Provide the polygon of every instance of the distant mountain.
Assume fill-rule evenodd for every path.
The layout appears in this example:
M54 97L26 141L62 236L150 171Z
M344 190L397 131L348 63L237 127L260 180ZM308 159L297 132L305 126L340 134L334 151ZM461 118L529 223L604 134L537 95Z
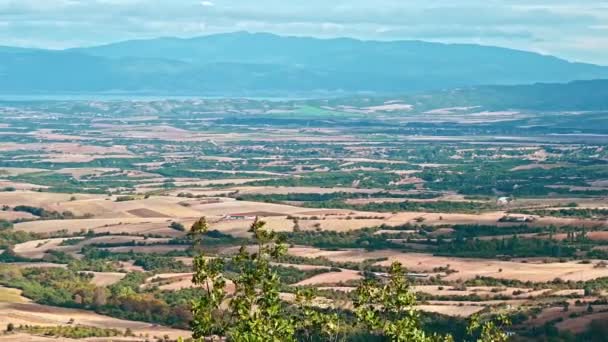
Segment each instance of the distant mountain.
M608 78L608 67L579 63L573 63L553 57L522 51L474 45L428 43L417 41L378 42L349 39L323 39L275 36L271 34L253 34L240 32L188 39L164 38L124 42L102 46L61 51L32 50L0 47L0 92L131 92L237 95L330 92L358 92L393 93L472 86L486 84L506 85Z

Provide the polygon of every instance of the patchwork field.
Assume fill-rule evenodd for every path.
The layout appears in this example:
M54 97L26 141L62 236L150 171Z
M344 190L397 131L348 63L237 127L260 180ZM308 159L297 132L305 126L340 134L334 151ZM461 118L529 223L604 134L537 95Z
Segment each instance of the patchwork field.
M357 287L366 279L387 285L390 265L401 262L423 319L440 332L466 326L466 319L478 313L484 322L503 312L517 322L508 330L520 340L588 340L589 332L606 323L608 264L608 150L606 112L596 111L577 112L498 108L476 104L452 106L419 96L411 101L359 96L351 99L272 100L226 99L123 101L18 101L0 105L0 194L0 324L99 329L115 328L133 335L109 338L120 342L171 340L190 336L191 304L208 290L193 286L193 258L203 251L207 260L222 261L228 299L238 291L239 266L232 258L245 245L244 252L255 253L257 242L250 227L261 220L288 248L288 254L269 263L280 281L280 299L293 306L297 289L315 289L314 306L333 309L342 318L351 317ZM0 335L0 341L71 341L56 330L44 334L23 329ZM189 229L203 216L209 226L201 241ZM108 341L91 336L84 341Z

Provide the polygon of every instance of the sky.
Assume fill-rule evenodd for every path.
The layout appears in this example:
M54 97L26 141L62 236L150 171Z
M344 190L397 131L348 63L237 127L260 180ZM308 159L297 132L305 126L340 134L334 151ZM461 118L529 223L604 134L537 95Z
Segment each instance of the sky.
M472 43L513 48L554 55L570 60L608 65L608 0L302 0L0 0L0 45L57 49L96 45L125 40L173 36L178 37L190 37L233 31L268 32L284 35L311 36L324 38L341 37L380 40L421 40L454 43Z

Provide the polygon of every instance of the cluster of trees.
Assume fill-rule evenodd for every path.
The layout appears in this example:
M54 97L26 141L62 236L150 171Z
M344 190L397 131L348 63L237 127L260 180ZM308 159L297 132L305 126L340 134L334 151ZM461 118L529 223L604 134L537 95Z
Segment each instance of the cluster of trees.
M102 194L114 184L107 184L106 187L98 187L91 183L77 180L71 176L66 174L43 172L31 173L10 177L10 179L14 181L25 182L42 186L47 186L48 188L43 190L48 192L69 193L91 193ZM2 164L2 166L17 167L36 167L41 168L48 167L50 170L57 167L51 163L44 165L44 163L38 163L15 161L16 162L10 161ZM66 167L71 167L67 165L63 165ZM43 191L41 188L39 191Z
M90 246L86 246L81 252L85 256L79 261L88 265L92 263L101 263L110 264L119 261L126 261L133 260L135 266L140 266L145 270L151 272L156 272L160 273L165 272L187 272L191 269L180 261L171 256L163 255L130 252L124 253L114 253L107 250ZM74 264L79 265L78 260L73 260Z
M315 172L307 173L300 177L293 177L251 182L250 185L255 186L277 186L296 187L303 186L326 187L350 187L354 185L359 188L365 188L398 189L402 187L395 185L401 177L393 173L360 171L356 172ZM404 187L409 189L409 186Z
M16 231L12 229L13 225L11 222L0 220L0 248L3 249L9 248L16 244L22 243L27 241L34 240L41 238L42 237L38 234L21 231Z
M30 334L48 336L75 339L81 339L97 337L114 337L123 336L128 337L133 335L132 330L126 330L123 332L117 329L101 328L86 326L37 326L21 325L12 329L11 331L16 331L25 332ZM7 326L7 331L9 330Z
M177 231L183 232L187 230L186 229L184 225L178 222L174 222L176 221L170 223L169 228L173 229Z
M0 220L0 230L4 230L9 229L13 227L13 224L11 222L4 220Z
M57 219L72 219L76 217L72 212L68 211L60 212L54 211L50 211L43 208L24 205L18 205L13 208L14 211L21 212L26 212L39 217L42 219L50 219L48 220Z
M363 204L350 204L340 200L327 200L329 201L311 202L304 202L302 206L317 208L322 208L345 209L376 212L421 211L426 212L449 213L477 213L481 211L495 209L495 206L487 203L469 202L443 201L419 202L405 200L402 202L374 202Z
M470 239L465 240L461 239L455 239L438 246L436 253L440 255L445 255L461 257L490 258L496 258L497 256L514 257L571 257L575 256L576 248L553 240L537 239L525 239L514 236L512 238L488 240Z
M137 272L128 273L120 282L106 288L91 284L92 274L71 269L53 268L30 268L22 269L4 266L0 268L0 283L6 286L22 289L23 295L38 303L63 307L87 309L111 316L126 319L143 321L182 328L188 328L192 317L190 311L188 302L178 303L171 305L164 300L162 292L145 290L140 287L150 275L145 273Z
M133 201L137 199L135 196L119 196L114 200L117 202L122 202Z
M606 168L593 165L583 165L581 159L577 161L577 167L557 168L549 170L539 169L512 171L513 167L518 166L512 161L492 161L482 161L468 165L461 165L449 168L427 168L416 175L426 181L426 186L433 190L446 190L457 191L462 194L469 195L486 195L493 196L498 192L520 197L528 197L545 196L553 193L586 196L602 196L608 194L606 190L600 191L573 191L565 187L548 187L554 185L588 186L587 180L605 179L608 175Z
M454 232L449 235L430 239L435 228L423 226L414 234L397 230L390 234L378 234L379 228L366 228L358 230L342 232L332 231L297 231L278 234L289 243L296 245L304 245L327 249L342 248L365 248L369 250L386 249L408 249L407 245L396 242L400 239L426 245L437 254L462 257L493 258L497 256L508 257L555 257L559 258L576 257L576 250L589 250L590 256L600 257L604 256L605 252L591 249L593 244L589 244L583 233L576 235L577 239L559 241L549 238L545 239L537 238L519 238L517 234L534 233L540 233L545 228L522 226L502 227L474 225L453 225ZM484 236L501 236L495 239L477 239ZM557 229L549 226L549 231L555 233Z
M485 236L497 236L512 235L534 233L539 233L545 231L556 231L556 228L552 227L545 228L539 227L531 227L527 225L523 225L502 227L491 225L455 225L451 228L455 231L452 235L456 238L471 238Z
M378 228L365 228L363 229L343 232L333 231L299 231L279 234L288 242L292 244L312 246L314 247L331 249L332 248L357 248L378 249L403 248L399 244L393 243L389 239L399 238L401 234L376 234Z
M176 165L172 165L168 166L164 166L153 171L165 177L174 178L195 178L213 180L220 180L224 179L228 182L232 179L236 178L240 179L247 178L260 178L265 176L264 174L242 173L237 172L233 173L208 171L198 171L186 168L188 166Z
M407 194L403 194L385 191L371 193L351 192L317 193L300 193L278 194L271 194L267 195L261 194L245 194L236 196L237 200L260 202L287 202L291 201L306 202L314 202L341 201L349 199L372 198L394 198L427 199L437 198L440 195L433 193Z
M182 261L176 260L174 258L151 254L138 254L134 259L134 265L142 267L145 271L164 272L186 272L190 271L190 267L186 266Z

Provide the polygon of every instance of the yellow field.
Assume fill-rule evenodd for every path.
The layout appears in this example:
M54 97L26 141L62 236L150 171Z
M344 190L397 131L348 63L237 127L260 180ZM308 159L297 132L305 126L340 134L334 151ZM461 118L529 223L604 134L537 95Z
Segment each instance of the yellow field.
M22 296L22 291L17 289L8 288L0 286L0 303L26 303L30 300Z
M115 219L87 219L65 220L58 220L36 221L20 223L15 225L15 230L37 233L51 233L65 230L69 233L79 233L83 231L93 230L97 233L116 233L143 234L157 234L167 236L172 236L181 235L175 230L168 228L171 220L163 218L119 218Z

